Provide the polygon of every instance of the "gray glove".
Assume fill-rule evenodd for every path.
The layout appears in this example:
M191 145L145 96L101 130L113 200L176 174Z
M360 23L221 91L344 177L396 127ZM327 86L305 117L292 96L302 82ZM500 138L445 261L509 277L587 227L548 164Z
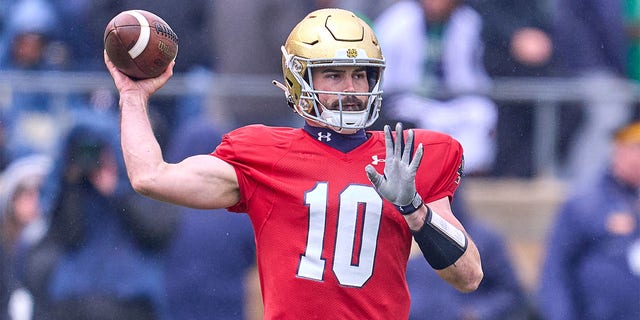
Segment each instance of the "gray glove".
M413 129L408 131L406 143L403 148L403 130L401 122L396 124L396 136L400 143L394 143L390 125L385 125L384 130L385 135L386 153L384 175L378 173L371 164L367 165L365 169L369 178L381 196L395 205L402 214L410 214L419 208L422 204L422 200L416 189L415 180L415 176L423 155L423 145L419 144L412 160L411 153L413 149L414 135Z

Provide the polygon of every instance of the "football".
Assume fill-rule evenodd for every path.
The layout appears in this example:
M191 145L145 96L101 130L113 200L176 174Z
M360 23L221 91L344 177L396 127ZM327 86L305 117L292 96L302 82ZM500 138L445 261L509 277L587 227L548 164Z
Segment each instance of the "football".
M168 65L176 58L178 49L178 37L169 25L160 17L150 12L143 10L128 10L118 14L106 25L104 36L104 47L109 58L118 69L132 78L143 79L156 77L165 71Z

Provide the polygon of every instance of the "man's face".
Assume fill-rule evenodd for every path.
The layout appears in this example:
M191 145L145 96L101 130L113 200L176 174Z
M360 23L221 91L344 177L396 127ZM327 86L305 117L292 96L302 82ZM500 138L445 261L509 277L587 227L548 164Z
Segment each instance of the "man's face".
M18 36L13 40L12 49L14 62L18 65L27 68L39 63L42 58L46 44L44 36L36 33L26 33Z
M340 92L344 93L369 92L369 86L366 71L364 67L322 67L312 69L313 84L314 90ZM318 94L318 98L325 107L330 110L338 110L340 107L340 98L342 101L342 111L360 111L365 110L367 103L368 96L356 96L350 95L344 96L340 96L333 94Z
M459 4L459 0L421 0L422 5L426 15L428 22L443 22L447 20L453 11Z

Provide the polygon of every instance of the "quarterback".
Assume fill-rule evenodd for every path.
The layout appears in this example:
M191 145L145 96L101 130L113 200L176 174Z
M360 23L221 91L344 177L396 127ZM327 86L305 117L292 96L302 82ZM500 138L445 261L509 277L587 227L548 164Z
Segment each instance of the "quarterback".
M419 244L425 258L441 277L462 292L474 291L483 277L479 251L451 210L450 202L463 174L463 153L461 145L448 135L424 130L403 130L401 124L395 125L395 133L386 125L384 131L366 131L377 118L381 107L382 84L385 62L376 37L371 28L351 12L339 9L323 9L312 12L293 29L282 48L283 83L273 82L284 91L287 104L305 120L302 128L287 128L250 125L227 133L222 142L211 154L192 156L178 163L167 163L154 136L147 113L149 97L172 77L173 63L160 77L136 81L119 72L105 54L105 61L120 95L122 149L130 182L137 192L150 197L180 205L204 209L227 208L231 211L248 214L254 227L258 264L266 319L407 319L409 312L410 298L404 274L413 238Z

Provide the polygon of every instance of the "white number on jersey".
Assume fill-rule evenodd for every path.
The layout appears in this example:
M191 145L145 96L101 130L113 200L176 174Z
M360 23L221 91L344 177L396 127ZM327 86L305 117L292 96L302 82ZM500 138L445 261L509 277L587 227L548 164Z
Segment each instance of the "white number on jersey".
M349 185L339 196L339 210L332 270L341 285L359 287L363 286L372 275L378 234L382 213L382 200L373 187L361 185ZM325 260L321 255L323 250L327 212L328 187L326 181L318 184L311 190L305 193L305 201L309 208L309 226L306 249L304 254L301 258L297 276L322 281L325 268ZM361 231L360 248L355 250L358 215L358 208L363 204L365 208ZM354 252L358 252L359 256L354 260ZM354 265L351 261L359 262Z

